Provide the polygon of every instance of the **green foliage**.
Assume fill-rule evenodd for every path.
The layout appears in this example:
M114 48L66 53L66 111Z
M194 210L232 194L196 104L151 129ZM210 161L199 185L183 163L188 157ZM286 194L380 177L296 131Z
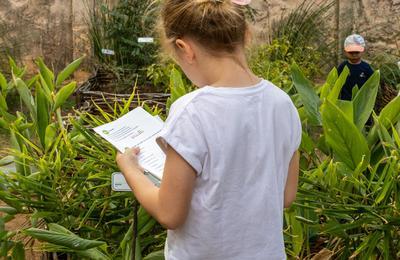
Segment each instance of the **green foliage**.
M270 42L277 40L285 40L287 43L287 53L297 53L301 59L295 60L305 70L306 76L315 76L312 74L308 75L308 65L299 63L303 60L310 63L309 65L313 65L316 69L320 67L332 66L335 62L333 52L335 44L331 39L329 26L327 22L330 18L333 12L331 12L335 4L335 1L325 1L318 3L315 1L304 0L295 8L287 14L283 14L279 20L275 21L271 27ZM322 54L323 60L313 60L315 56L315 53Z
M171 59L167 59L161 55L158 59L158 63L151 64L148 68L147 66L146 76L151 82L155 89L161 92L170 92L170 87L171 71L176 70L180 75L184 84L187 86L191 85L190 81L186 77L183 73L179 66L177 66L175 62Z
M366 121L371 115L379 83L379 70L359 89L355 90L352 101L342 101L337 98L347 73L338 77L336 69L332 70L325 84L318 88L309 81L295 64L292 68L293 81L300 97L299 112L304 110L309 112L303 114L303 140L301 145L302 157L300 183L297 201L287 214L286 223L289 231L294 233L298 239L293 238L287 234L288 253L293 256L308 257L316 246L309 241L321 240L325 241L324 247L330 250L332 258L339 259L357 258L362 259L395 259L399 257L397 249L400 245L399 227L400 215L398 197L400 185L399 170L400 138L398 125L400 104L397 99L388 104L376 118L372 129L365 126ZM322 125L309 123L314 121L319 109ZM316 101L319 93L320 104ZM310 106L310 102L315 106Z
M155 19L154 10L154 1L148 0L140 0L136 1L124 0L118 0L115 5L110 5L106 0L96 0L93 6L88 3L88 23L90 31L90 39L92 43L94 54L100 63L124 68L136 72L147 67L155 61L155 55L158 47L158 43L150 44L138 43L138 37L145 37L154 36ZM102 53L102 49L107 49L115 51L115 55L106 55Z
M290 69L292 63L296 62L300 67L304 68L304 72L306 76L315 78L322 73L318 64L323 54L310 46L305 46L293 47L289 41L285 38L278 38L280 39L275 39L269 44L262 44L250 50L249 57L249 65L255 74L272 82L281 88L289 91L292 85Z
M375 69L379 69L381 72L381 80L382 84L384 84L398 91L400 88L400 65L397 63L400 61L400 57L397 55L390 54L384 53L377 53L372 59L371 64L374 68Z
M32 227L20 232L43 241L42 250L49 252L63 252L79 258L94 259L131 259L133 232L133 206L135 200L132 193L117 193L111 191L110 180L111 173L118 170L114 162L116 153L113 147L89 129L113 120L128 112L131 102L138 102L135 90L129 99L120 103L108 104L113 112L109 113L98 107L97 115L76 111L75 115L67 118L62 115L61 108L68 97L75 91L76 82L63 83L59 80L68 78L81 60L74 61L56 77L46 66L42 60L38 60L39 74L27 81L16 76L6 85L11 87L3 93L6 97L8 92L16 87L23 100L24 109L31 113L25 114L18 112L14 114L2 107L0 111L1 125L10 133L12 144L11 157L3 158L2 165L14 160L16 171L5 174L0 171L0 199L15 209L15 213L31 214ZM165 231L141 207L138 211L136 256L138 260L152 253L162 250L165 237ZM19 244L12 247L7 238L8 252L18 252ZM148 107L154 114L161 112L155 107ZM157 259L158 255L154 253L145 259ZM21 72L20 68L14 67L14 72ZM41 223L45 223L46 229Z
M17 210L11 207L5 206L1 206L0 209L0 259L7 259L10 255L12 258L10 259L21 260L25 260L25 253L24 248L22 242L15 241L15 237L17 233L13 231L9 231L5 229L5 223L6 223L14 219L14 217L17 212Z

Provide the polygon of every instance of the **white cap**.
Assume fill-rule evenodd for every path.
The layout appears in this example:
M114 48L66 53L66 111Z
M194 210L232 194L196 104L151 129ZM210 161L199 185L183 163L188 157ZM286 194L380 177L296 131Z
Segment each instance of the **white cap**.
M356 34L351 34L353 35L348 36L345 41L344 44L344 50L347 52L362 52L365 50L365 46L366 46L364 38L360 35Z

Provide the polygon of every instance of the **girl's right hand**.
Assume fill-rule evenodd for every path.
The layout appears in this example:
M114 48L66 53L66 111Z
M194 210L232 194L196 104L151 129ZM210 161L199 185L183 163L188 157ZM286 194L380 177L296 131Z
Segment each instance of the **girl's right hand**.
M116 161L119 168L124 175L128 173L129 172L139 172L143 173L144 172L143 168L139 165L137 157L140 152L140 149L136 147L132 148L127 148L124 153L117 152Z

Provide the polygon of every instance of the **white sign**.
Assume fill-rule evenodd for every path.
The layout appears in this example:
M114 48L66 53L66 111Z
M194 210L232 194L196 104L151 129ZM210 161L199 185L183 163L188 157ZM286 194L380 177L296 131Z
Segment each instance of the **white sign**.
M152 37L139 37L137 41L139 42L137 43L152 43L154 42L154 38Z
M106 55L115 55L115 52L113 50L107 49L102 49L101 52Z
M112 190L115 191L131 191L131 190L124 177L122 173L120 172L114 172L112 175L111 184Z

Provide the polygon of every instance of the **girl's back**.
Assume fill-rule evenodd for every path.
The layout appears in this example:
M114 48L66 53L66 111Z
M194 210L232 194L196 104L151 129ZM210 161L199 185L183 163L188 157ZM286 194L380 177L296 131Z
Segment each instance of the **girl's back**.
M289 162L300 141L301 127L296 110L287 94L267 81L262 80L258 85L238 88L214 87L206 86L179 99L173 106L167 121L166 127L161 135L197 172L197 178L187 219L183 226L173 231L168 231L168 259L267 259L285 259L282 229L284 192Z

